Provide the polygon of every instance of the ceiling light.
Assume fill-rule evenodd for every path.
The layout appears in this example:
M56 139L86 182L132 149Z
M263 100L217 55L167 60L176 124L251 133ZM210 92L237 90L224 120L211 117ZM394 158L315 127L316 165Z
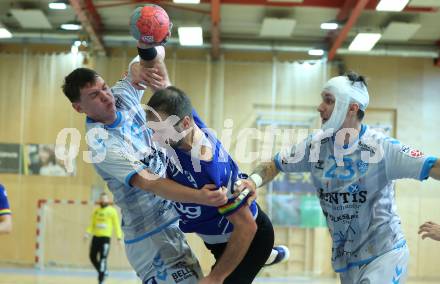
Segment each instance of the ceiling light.
M308 54L312 56L320 56L324 55L324 50L320 49L312 49L308 51Z
M4 27L0 22L0 38L12 38L12 35L6 27Z
M375 45L378 42L382 35L379 33L358 33L350 45L348 49L351 51L370 51Z
M12 38L12 34L10 33L8 29L5 28L0 26L0 38Z
M180 45L185 46L199 46L203 45L203 32L201 27L179 27L178 30L179 39Z
M283 38L289 38L292 34L296 24L296 20L288 18L280 18L264 17L262 25L260 31L260 37Z
M332 22L325 22L320 25L320 28L324 30L334 30L338 29L339 26L338 23Z
M200 0L173 0L174 3L183 4L199 4L200 2Z
M75 55L79 53L79 49L78 46L74 45L72 45L71 48L71 53Z
M377 6L376 5L376 10L381 11L397 11L395 12L401 11L405 8L409 1L410 0L381 0Z
M63 24L61 25L61 29L68 30L69 30L73 31L82 29L82 27L79 23L75 22L71 22L69 23Z
M63 10L67 9L67 5L66 3L61 1L56 1L58 2L52 2L48 4L48 6L50 9L57 10Z

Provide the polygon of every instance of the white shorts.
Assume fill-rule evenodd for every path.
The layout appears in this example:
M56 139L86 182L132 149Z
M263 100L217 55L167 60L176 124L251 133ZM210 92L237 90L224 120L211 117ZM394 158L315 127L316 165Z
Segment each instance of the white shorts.
M196 284L203 275L197 259L191 250L187 242L183 233L179 228L176 222L157 233L134 243L126 244L126 254L129 262L138 275L145 284Z
M403 247L397 248L378 257L369 263L364 265L354 267L345 272L340 273L341 283L344 284L374 284L378 283L395 284L404 284L406 281L408 269L409 257L409 250L406 244Z

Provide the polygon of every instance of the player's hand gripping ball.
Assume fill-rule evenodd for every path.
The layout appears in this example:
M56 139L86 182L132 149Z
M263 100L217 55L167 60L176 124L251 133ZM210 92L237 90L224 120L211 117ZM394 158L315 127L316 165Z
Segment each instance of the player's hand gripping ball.
M165 10L161 6L151 4L139 7L133 11L130 20L130 32L133 37L137 40L146 44L152 45L156 45L165 44L170 34L171 24L169 17Z

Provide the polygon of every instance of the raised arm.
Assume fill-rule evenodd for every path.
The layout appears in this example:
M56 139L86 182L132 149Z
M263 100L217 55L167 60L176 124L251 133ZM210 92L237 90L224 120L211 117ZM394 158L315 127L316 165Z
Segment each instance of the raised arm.
M246 188L250 189L252 193L253 197L249 198L249 202L253 201L257 196L256 189L268 183L274 179L280 172L276 165L274 160L270 161L272 162L267 162L259 164L255 169L248 179L240 180L240 182L236 184L237 195Z
M159 89L165 88L171 85L165 63L165 48L162 46L157 46L153 47L141 42L138 42L138 46L139 62L133 62L130 66L130 71L132 78L132 83L139 89L145 88L143 85L149 86L153 92Z

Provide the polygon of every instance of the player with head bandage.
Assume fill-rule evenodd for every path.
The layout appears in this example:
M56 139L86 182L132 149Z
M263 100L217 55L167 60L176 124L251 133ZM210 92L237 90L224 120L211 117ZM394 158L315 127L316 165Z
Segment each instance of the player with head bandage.
M322 101L317 109L322 119L322 129L317 134L309 136L302 142L276 154L271 162L260 164L254 171L250 180L243 180L243 185L254 190L272 180L280 172L310 172L333 241L332 256L332 264L335 271L340 273L341 283L404 283L407 276L409 253L396 210L394 195L394 180L408 178L424 180L430 177L440 180L440 162L434 157L426 156L421 152L370 128L361 122L370 99L364 78L353 73L347 75L334 77L326 83L321 94Z

